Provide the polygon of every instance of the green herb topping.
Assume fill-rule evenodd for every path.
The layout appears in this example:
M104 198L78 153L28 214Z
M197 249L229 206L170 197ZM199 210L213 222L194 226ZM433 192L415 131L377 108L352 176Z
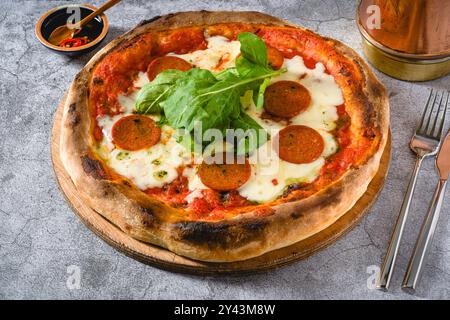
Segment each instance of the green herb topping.
M168 172L163 170L155 172L154 171L153 175L156 179L160 180L165 178L168 174Z

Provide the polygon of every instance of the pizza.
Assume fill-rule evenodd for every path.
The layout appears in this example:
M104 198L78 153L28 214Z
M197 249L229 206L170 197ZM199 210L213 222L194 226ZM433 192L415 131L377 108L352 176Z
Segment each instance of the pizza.
M385 90L368 66L354 51L343 44L269 15L255 12L210 12L203 11L171 14L146 21L113 41L95 55L74 79L65 101L60 140L60 158L85 203L133 238L165 248L179 255L202 261L227 262L247 259L290 245L324 230L348 211L364 193L378 169L389 131L389 105Z

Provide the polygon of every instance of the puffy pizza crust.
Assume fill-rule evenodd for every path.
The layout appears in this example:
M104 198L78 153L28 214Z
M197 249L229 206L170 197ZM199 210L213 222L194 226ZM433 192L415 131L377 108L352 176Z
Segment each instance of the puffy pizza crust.
M363 162L351 168L338 180L319 192L305 199L269 206L259 206L252 211L219 222L201 221L188 221L183 211L166 205L145 195L134 187L127 181L112 182L105 179L102 163L93 157L90 148L93 144L90 129L91 122L88 106L88 88L91 75L95 67L106 55L117 47L124 41L151 30L165 30L188 26L201 26L222 23L250 23L277 26L288 26L304 29L268 15L256 12L210 12L202 11L171 14L142 22L138 27L114 40L94 56L75 78L68 93L63 115L60 145L60 156L82 199L97 212L134 238L166 248L180 255L199 260L215 262L227 262L248 259L294 243L311 236L331 225L351 208L367 189L368 185L377 172L382 154L386 144L389 128L389 104L385 90L368 66L353 50L336 40L322 38L335 47L336 51L352 60L363 75L363 92L358 96L353 98L364 102L364 110L351 110L352 122L361 127L353 130L362 130L367 121L381 132L380 139ZM352 94L344 91L344 97Z

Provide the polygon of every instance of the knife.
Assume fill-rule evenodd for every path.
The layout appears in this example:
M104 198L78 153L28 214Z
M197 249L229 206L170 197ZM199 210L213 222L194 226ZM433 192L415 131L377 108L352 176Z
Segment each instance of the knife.
M432 200L426 216L421 228L413 253L410 259L406 273L401 287L407 292L414 293L420 280L421 275L426 256L430 250L433 237L439 217L441 207L444 199L445 191L450 170L450 131L449 131L442 143L438 154L436 158L436 165L439 175L439 180Z

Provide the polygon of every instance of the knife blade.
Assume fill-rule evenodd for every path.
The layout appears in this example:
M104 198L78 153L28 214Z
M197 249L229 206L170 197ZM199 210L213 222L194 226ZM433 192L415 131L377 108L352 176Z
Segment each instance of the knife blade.
M450 173L450 130L449 132L442 143L436 159L436 166L438 170L440 177L440 179L445 180L447 180Z

